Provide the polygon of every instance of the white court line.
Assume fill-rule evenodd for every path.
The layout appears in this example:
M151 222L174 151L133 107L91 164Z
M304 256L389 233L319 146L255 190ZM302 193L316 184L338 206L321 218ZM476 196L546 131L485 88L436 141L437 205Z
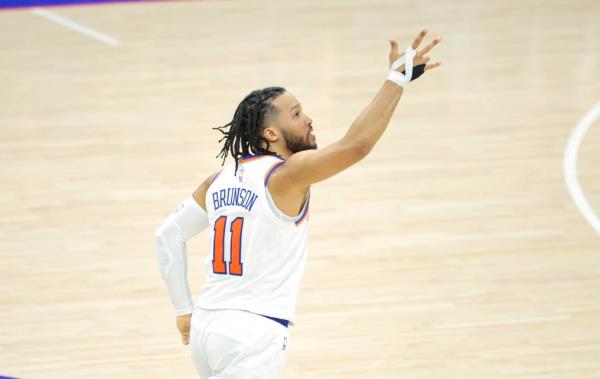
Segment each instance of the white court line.
M501 320L495 321L477 322L469 323L449 324L439 325L433 326L433 329L446 329L465 328L486 326L501 325L514 325L532 323L546 322L559 321L566 320L572 317L568 315L559 315L555 316L542 317L523 319Z
M578 151L585 134L593 122L597 119L600 114L600 102L598 102L579 122L573 131L568 142L564 157L563 165L566 184L571 196L579 210L595 231L600 235L600 220L589 204L581 188L577 179L577 172L576 168Z
M57 23L63 26L74 30L100 41L112 46L116 46L120 44L119 40L101 33L70 20L40 8L35 8L31 11L35 14L39 15Z

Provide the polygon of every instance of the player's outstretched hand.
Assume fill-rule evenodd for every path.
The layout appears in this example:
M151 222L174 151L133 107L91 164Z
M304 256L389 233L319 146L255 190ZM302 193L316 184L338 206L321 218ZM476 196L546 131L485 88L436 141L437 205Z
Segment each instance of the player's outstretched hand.
M181 315L176 317L176 324L181 336L182 343L187 346L189 343L190 326L192 314L188 314L186 315Z
M422 30L412 42L411 47L417 52L413 60L413 67L425 64L424 70L427 71L435 68L441 65L441 62L429 63L430 57L426 55L441 41L441 37L436 37L428 44L424 48L417 50L427 33L427 30ZM405 54L405 51L399 52L398 48L398 44L395 39L391 39L390 41L391 48L389 56L389 62L390 68L396 60ZM396 69L396 70L401 72L405 70L405 66L403 65Z

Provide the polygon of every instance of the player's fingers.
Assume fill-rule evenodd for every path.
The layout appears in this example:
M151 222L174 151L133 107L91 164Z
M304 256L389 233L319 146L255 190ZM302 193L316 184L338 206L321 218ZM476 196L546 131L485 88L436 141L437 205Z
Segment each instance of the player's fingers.
M389 40L390 44L390 56L394 55L394 56L398 54L398 45L396 40L392 39Z
M391 39L390 41L389 39L390 45L390 50L389 59L390 67L396 59L398 59L399 56L398 51L398 45L396 40Z
M189 343L189 334L186 334L182 333L181 336L182 343L185 345L188 345Z
M404 55L404 52L398 53L398 43L395 39L391 39L390 42L390 66L399 58Z
M439 67L441 64L441 62L437 62L429 64L428 63L425 67L425 70L429 70Z
M423 29L417 36L411 45L412 49L416 50L420 44L427 33L427 29Z
M421 55L421 56L426 54L441 41L441 37L437 37L433 39L427 46L417 53L417 55Z
M419 62L419 64L428 63L430 61L430 57L422 57L418 60Z

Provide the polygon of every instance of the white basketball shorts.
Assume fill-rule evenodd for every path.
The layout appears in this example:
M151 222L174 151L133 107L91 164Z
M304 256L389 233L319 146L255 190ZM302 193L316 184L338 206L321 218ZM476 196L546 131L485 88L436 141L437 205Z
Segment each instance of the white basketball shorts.
M287 354L289 338L289 330L281 324L262 316L249 312L237 310L206 310L195 308L192 314L189 346L193 361L199 374L202 379L278 379L282 377L283 368Z

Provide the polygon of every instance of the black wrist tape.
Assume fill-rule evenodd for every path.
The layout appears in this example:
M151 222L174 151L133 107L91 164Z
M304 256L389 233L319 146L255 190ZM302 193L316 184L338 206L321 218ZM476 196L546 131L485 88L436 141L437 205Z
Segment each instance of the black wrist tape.
M426 64L422 64L420 65L414 66L412 72L412 76L411 81L412 81L418 78L424 73ZM402 75L406 75L405 71L402 71Z

